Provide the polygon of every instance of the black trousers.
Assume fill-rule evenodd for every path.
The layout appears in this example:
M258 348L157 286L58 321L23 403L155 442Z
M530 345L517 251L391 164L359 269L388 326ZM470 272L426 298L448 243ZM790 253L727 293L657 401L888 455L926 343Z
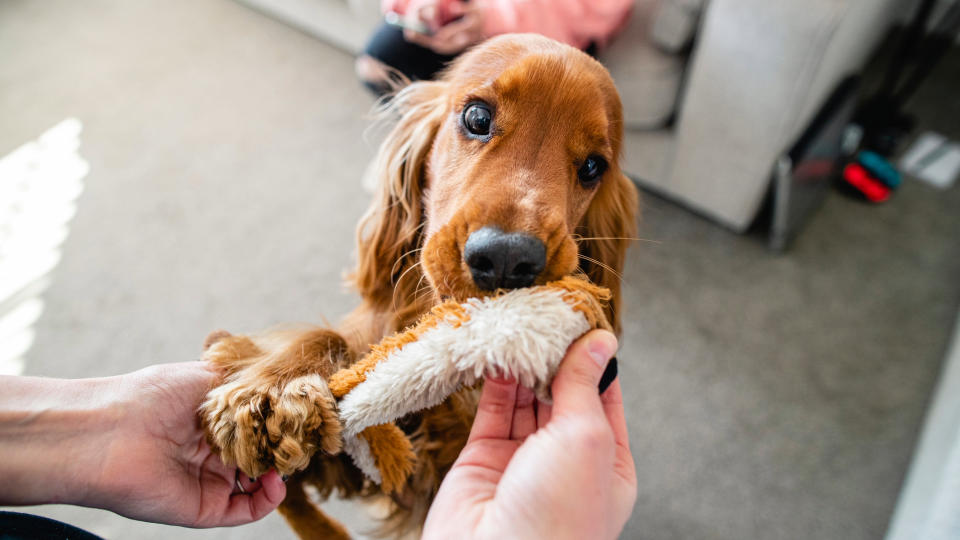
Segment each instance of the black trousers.
M429 49L405 40L402 29L382 22L380 27L374 32L364 50L365 54L397 70L411 80L430 80L451 61L455 58L455 55L440 55Z
M441 55L429 49L405 40L402 28L382 23L372 35L364 50L364 54L376 59L398 71L411 80L429 80L434 78L436 74L449 64L458 55ZM377 95L381 95L391 90L389 85L377 85L366 82L367 86ZM592 42L584 51L590 55L596 57L596 45Z
M0 540L103 540L102 538L67 524L47 518L27 514L4 511L0 511Z

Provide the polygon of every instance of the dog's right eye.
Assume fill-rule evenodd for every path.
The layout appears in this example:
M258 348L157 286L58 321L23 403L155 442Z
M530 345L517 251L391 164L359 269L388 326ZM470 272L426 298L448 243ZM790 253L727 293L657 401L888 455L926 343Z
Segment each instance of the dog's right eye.
M483 103L473 103L464 108L462 115L462 122L467 131L472 135L480 137L484 137L490 134L493 114L489 106Z
M590 155L578 169L578 177L582 185L586 188L590 188L596 185L600 178L607 169L607 163L605 159L596 155Z

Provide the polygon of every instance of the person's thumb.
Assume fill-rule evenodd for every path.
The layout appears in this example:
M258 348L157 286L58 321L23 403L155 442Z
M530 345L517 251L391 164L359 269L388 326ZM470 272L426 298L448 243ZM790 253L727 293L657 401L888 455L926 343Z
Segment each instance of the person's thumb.
M585 335L570 346L551 387L554 401L553 415L571 412L603 412L598 390L598 384L609 360L615 354L617 347L617 338L611 333L604 330L595 330Z

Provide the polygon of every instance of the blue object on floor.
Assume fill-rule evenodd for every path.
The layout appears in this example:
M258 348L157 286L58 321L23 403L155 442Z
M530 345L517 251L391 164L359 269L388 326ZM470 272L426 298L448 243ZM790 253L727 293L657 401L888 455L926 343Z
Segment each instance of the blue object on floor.
M891 163L878 153L865 150L857 153L857 162L875 178L890 188L897 188L901 182L901 176L899 172Z

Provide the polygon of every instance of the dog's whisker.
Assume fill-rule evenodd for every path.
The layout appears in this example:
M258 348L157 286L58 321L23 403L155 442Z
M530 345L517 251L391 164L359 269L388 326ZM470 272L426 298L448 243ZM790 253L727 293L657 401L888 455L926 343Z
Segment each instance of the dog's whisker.
M432 289L428 286L422 287L417 290L414 295L414 299L413 304L419 304L423 300L429 300L431 297L430 293Z
M426 286L422 286L424 281L426 277L425 273L421 272L421 276L417 283L414 293L414 302L418 301L422 292L427 292L430 288L429 283L426 284Z
M398 278L394 286L394 294L399 289L404 278L408 273L418 268L422 263L421 261L417 261L417 262L413 264L408 268L404 270Z
M582 254L577 255L583 259L591 263L599 266L612 273L621 281L623 281L623 277L621 273L618 272L608 265L596 259L587 256Z
M573 235L576 241L607 240L623 240L643 242L658 244L662 244L662 241L650 239L643 238L629 237L584 237L577 235Z
M422 251L422 247L412 249L406 252L399 256L391 268L390 274L392 275L396 272L398 264L401 264L406 257L412 254Z
M435 300L437 297L436 292L433 288L432 284L428 281L418 288L417 292L415 295L415 300L419 301L422 297Z
M416 269L422 265L422 261L418 261L405 270L399 277L395 283L392 298L392 300L394 311L399 311L397 300L397 293L400 292L401 284L405 276L410 272Z

